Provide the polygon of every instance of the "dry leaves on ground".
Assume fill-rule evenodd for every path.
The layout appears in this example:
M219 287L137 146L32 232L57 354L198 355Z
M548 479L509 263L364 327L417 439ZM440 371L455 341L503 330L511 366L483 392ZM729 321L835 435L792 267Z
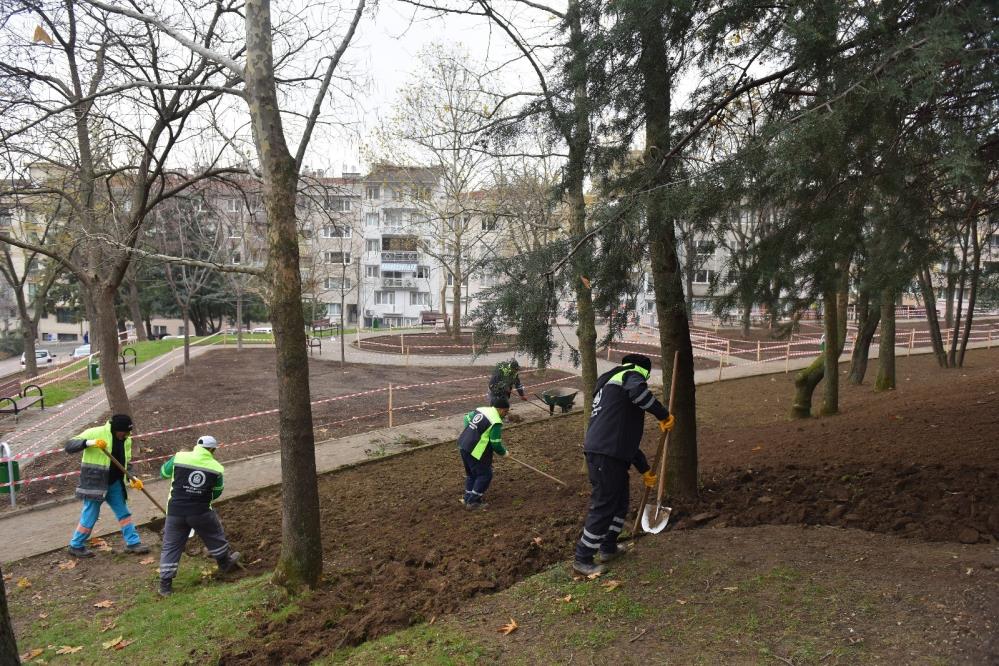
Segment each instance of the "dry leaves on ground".
M82 650L84 646L72 646L64 645L59 648L56 652L57 655L74 654Z
M64 570L69 570L74 569L77 565L77 560L71 560L60 563L58 566L59 569Z
M114 649L119 650L123 649L134 642L134 639L125 640L118 642L115 646L114 644Z
M25 577L20 577L16 584L17 588L22 589L26 589L31 587L32 585L31 581Z
M26 662L32 660L40 655L44 652L44 648L34 648L20 655L19 657L22 662Z
M517 629L519 626L516 621L512 617L508 623L500 627L497 631L503 635L508 635Z
M117 622L117 618L110 618L103 623L100 632L105 633L115 628Z
M153 564L155 562L155 558L153 557L148 557L139 561L140 564L145 565Z
M119 635L118 637L102 643L103 649L110 649L116 646L123 641L123 636Z
M604 587L606 592L610 592L618 588L622 583L620 580L609 580L601 584L603 588Z
M115 603L111 600L107 599L100 601L93 604L93 607L98 608L109 608Z

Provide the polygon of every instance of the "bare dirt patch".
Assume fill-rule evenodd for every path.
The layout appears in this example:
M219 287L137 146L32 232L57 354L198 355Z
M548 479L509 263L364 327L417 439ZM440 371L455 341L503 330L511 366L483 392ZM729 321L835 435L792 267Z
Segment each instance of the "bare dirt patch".
M222 462L277 450L278 415L273 413L146 437L142 433L276 409L277 393L274 351L265 349L222 349L204 353L195 359L187 372L178 370L132 398L133 418L136 423L136 460L155 458L151 462L135 466L139 474L156 475L162 457L191 446L198 436L211 433L222 445L218 453ZM393 424L399 425L467 411L484 404L490 369L481 367L394 366L371 364L348 364L342 368L336 361L310 359L310 381L313 401L368 392L348 399L325 402L313 406L313 420L317 442L388 426L388 385L393 384ZM17 500L26 504L71 494L77 479L73 477L27 484ZM22 469L23 478L73 471L79 467L79 457L58 454L42 457ZM542 375L525 371L522 378L527 386L566 377L559 385L579 386L579 380L563 372L548 370Z

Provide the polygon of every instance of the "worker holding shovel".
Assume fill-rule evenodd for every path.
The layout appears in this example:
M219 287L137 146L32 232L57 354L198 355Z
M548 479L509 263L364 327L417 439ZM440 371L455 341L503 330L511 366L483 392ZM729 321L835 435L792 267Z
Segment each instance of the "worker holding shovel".
M132 515L127 503L127 493L125 485L132 456L132 440L130 434L134 424L129 415L116 414L104 425L88 429L68 441L65 446L66 453L83 452L79 484L75 495L84 502L79 523L73 535L68 548L69 555L79 558L90 558L95 556L86 544L99 517L101 505L105 502L112 508L119 523L126 545L126 552L137 554L149 553L149 547L141 543L141 539L132 521ZM141 490L143 486L140 479L133 477L128 482L130 488Z
M458 439L458 445L466 473L465 490L462 501L467 510L477 510L485 508L483 497L491 482L493 474L492 465L492 457L494 452L501 456L507 456L508 452L503 445L501 439L502 418L509 412L510 403L505 397L497 396L490 407L480 407L464 416L465 427Z
M575 548L573 571L586 576L602 573L605 568L594 560L599 551L600 562L609 562L624 552L616 543L624 525L629 503L629 469L632 464L642 473L646 487L653 487L657 479L640 447L644 426L644 413L649 412L659 420L662 431L672 429L674 420L664 405L655 398L647 386L652 361L644 355L628 354L622 360L622 364L598 377L592 404L592 411L584 443L584 450L592 489L589 509L580 538Z
M210 504L222 494L224 468L214 457L218 442L213 436L201 436L191 451L180 451L163 464L160 471L162 478L171 479L171 489L168 502L159 569L160 575L159 595L166 596L172 595L172 587L186 543L192 531L201 537L210 554L216 561L221 572L226 574L239 566L240 553L231 551L220 520Z

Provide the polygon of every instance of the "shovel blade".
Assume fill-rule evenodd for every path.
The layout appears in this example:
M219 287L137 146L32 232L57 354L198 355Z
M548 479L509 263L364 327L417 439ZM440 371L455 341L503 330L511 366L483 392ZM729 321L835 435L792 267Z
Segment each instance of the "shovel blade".
M672 511L671 507L652 505L646 505L643 511L641 522L641 526L646 533L657 534L664 530L668 523Z

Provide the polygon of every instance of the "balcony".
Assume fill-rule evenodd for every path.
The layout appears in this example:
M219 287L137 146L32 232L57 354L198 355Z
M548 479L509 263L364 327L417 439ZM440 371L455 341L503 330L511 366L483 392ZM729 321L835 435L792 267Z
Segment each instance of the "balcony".
M383 251L381 254L381 261L384 262L407 263L416 263L418 253L414 251L410 252L406 251Z
M413 278L381 278L381 286L385 289L418 289L419 287L417 280Z

